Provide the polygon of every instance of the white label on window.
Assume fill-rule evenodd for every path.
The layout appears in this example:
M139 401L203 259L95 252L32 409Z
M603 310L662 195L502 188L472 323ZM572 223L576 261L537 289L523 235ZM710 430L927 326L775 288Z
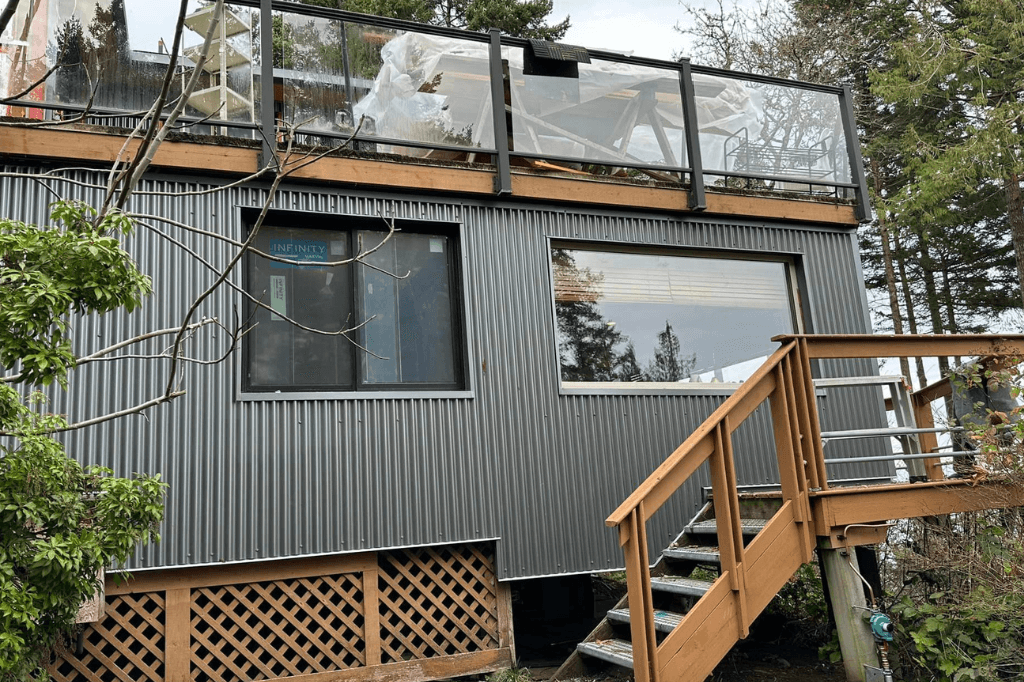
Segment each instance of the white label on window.
M345 253L345 242L342 240L335 240L330 242L330 251L332 256L343 256Z
M270 307L275 311L283 315L287 315L286 286L286 276L270 276ZM283 320L282 316L272 313L271 320Z
M431 238L429 243L430 253L443 253L444 245L444 240L440 238Z
M367 287L368 291L368 294L372 295L373 293L373 284L371 283L369 283Z

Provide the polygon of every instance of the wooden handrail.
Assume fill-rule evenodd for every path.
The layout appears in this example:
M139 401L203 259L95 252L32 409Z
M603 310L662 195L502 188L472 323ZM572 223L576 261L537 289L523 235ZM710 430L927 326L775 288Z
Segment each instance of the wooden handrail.
M977 356L1004 356L1011 355L1024 356L1024 335L967 334L947 335L884 335L862 334L812 335L778 335L771 340L781 343L804 339L808 342L809 359L829 359L899 357Z
M761 402L750 405L749 397L756 392L764 391L763 382L774 382L773 369L797 346L795 341L780 348L745 382L728 398L642 483L634 491L606 520L606 526L614 527L623 523L638 506L666 479L679 477L676 469L682 467L690 473L682 477L683 482L712 454L707 447L697 450L702 441L713 437L714 431L725 416L731 414L735 424L743 421ZM661 507L660 503L653 507L644 505L647 519ZM691 452L698 452L697 461L691 456ZM738 411L733 414L738 405L745 413Z

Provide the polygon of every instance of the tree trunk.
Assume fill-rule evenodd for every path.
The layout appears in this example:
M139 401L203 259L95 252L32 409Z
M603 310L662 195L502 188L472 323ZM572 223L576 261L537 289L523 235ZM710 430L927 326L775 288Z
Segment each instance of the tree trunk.
M942 318L942 314L938 291L935 280L935 264L926 241L923 236L920 240L920 260L926 292L926 301L930 315L933 334L943 334L945 330ZM947 357L939 356L938 361L941 376L946 377L949 372L949 363Z
M1024 300L1024 198L1021 191L1018 173L1011 171L1005 182L1005 188L1012 243L1014 248L1018 274L1018 280L1021 286L1022 303Z
M918 334L918 328L914 306L914 299L910 287L906 264L906 254L902 246L898 235L893 234L893 240L897 256L896 263L899 270L899 279L902 289L907 312L907 320L909 328L911 334ZM919 355L916 359L916 365L919 387L923 387L928 384L926 372L922 358Z
M884 211L878 211L878 223L882 248L886 285L889 296L890 311L892 316L894 333L898 335L904 334L902 317L899 305L895 272L886 215ZM872 160L871 165L876 195L881 196L882 184L878 169L878 164L876 160ZM912 383L909 358L901 357L900 362L901 372L908 382Z

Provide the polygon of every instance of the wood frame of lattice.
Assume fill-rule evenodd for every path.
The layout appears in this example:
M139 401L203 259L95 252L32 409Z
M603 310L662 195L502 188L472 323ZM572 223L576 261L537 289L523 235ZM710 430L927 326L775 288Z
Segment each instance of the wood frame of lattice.
M320 682L359 680L414 682L481 673L510 667L515 661L509 586L496 581L493 546L463 544L295 560L144 572L119 585L116 576L106 578L106 617L86 628L79 642L50 667L51 676L62 682L237 682L284 679Z

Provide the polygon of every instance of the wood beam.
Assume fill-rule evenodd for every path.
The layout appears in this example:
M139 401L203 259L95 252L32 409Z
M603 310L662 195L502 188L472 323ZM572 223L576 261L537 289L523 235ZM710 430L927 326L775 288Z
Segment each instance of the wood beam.
M967 356L1005 355L1024 357L1024 335L885 335L863 334L817 335L784 335L773 337L773 341L787 343L795 339L806 339L809 357L813 359L840 359L849 358Z
M436 165L413 159L408 161L359 158L348 156L327 156L294 171L292 178L316 182L342 183L354 187L369 187L468 195L483 198L494 198L494 171L489 168L473 168ZM513 199L680 213L690 213L688 192L681 188L640 186L595 178L568 178L515 172L512 178ZM5 127L0 138L0 155L66 162L108 164L117 158L126 136L109 132L71 127L57 129L45 128ZM718 193L709 188L706 210L702 214L827 224L850 228L857 226L853 206L815 200ZM222 174L240 177L254 173L258 168L259 149L255 146L234 146L211 143L169 140L163 143L154 160L154 168ZM137 151L137 142L128 146L129 155Z
M910 518L1007 507L1024 506L1024 485L996 480L979 481L953 480L910 484L835 489L811 494L812 515L816 526L816 535L828 536L832 529L843 528L849 524L876 523L899 518Z
M107 573L106 588L108 595L117 595L185 588L205 587L230 584L254 583L264 581L349 573L377 572L376 553L361 553L310 558L208 566L203 565L186 568L176 568L133 572L127 581L119 574Z
M287 678L291 682L424 682L480 674L511 667L515 664L509 648L415 660L403 661L376 666L358 667L337 671L292 676Z

